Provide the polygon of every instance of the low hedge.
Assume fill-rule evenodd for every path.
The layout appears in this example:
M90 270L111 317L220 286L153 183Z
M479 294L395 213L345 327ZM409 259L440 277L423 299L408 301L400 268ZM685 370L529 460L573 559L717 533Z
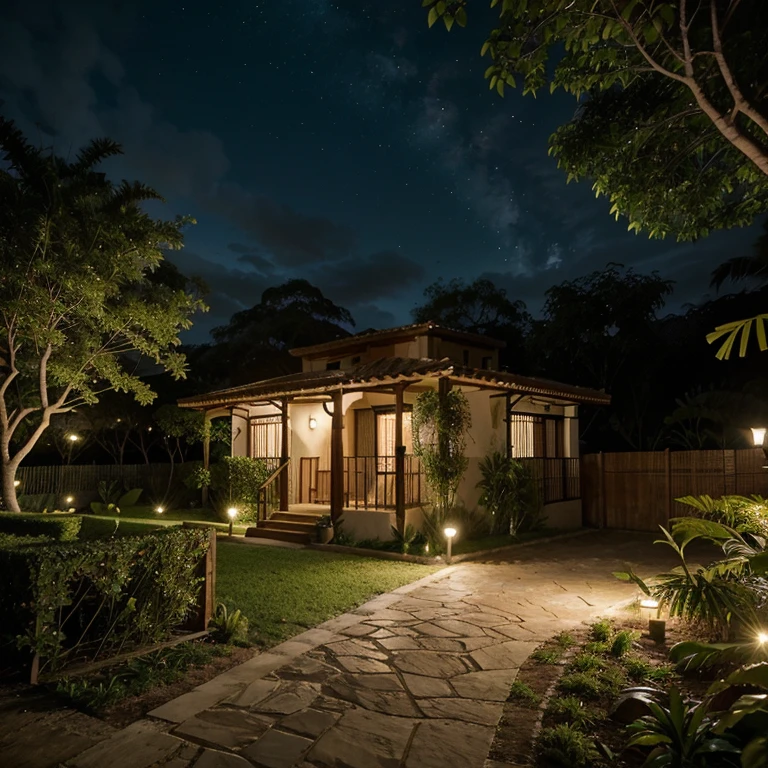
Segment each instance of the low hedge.
M77 540L82 521L82 516L66 513L47 514L37 513L24 513L0 512L0 532L17 536L45 536L57 541L72 541Z
M145 535L114 539L72 542L48 542L38 539L20 541L0 537L0 617L0 655L5 660L13 656L17 663L28 663L36 652L40 658L40 671L52 672L69 663L104 658L127 649L164 640L195 610L201 579L197 574L199 565L209 546L209 532L175 527Z

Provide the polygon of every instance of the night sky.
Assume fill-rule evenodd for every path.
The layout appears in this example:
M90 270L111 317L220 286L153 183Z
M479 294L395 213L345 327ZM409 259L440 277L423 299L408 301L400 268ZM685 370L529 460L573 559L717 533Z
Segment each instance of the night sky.
M608 216L609 203L595 199L588 183L568 185L547 152L547 136L573 113L575 102L563 94L525 98L511 90L502 100L487 90L479 50L492 19L478 2L467 30L428 29L418 0L251 0L247 2L55 2L4 0L0 17L0 111L14 119L32 140L67 155L92 137L109 136L124 144L126 156L110 163L109 173L151 183L168 199L162 215L192 214L199 223L187 232L185 251L170 257L185 273L203 276L211 288L211 312L199 319L187 341L204 341L210 328L225 322L232 313L257 303L264 288L303 276L353 313L359 329L406 323L425 286L437 279L489 277L536 313L549 286L617 262L679 281L670 310L704 296L711 268L727 258L747 251L760 228L719 233L697 244L649 241Z

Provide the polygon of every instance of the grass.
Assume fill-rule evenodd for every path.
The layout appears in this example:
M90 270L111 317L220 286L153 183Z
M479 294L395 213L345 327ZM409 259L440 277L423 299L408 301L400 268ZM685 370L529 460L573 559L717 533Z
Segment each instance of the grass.
M563 651L557 648L554 649L550 648L548 649L537 649L531 656L532 659L538 663L543 664L557 664L562 657Z
M436 571L440 567L299 549L293 549L220 542L217 553L217 600L225 603L229 609L240 609L249 621L249 640L263 647L274 645L302 631L361 604L373 596L397 588Z
M465 554L508 546L542 538L550 537L560 532L556 529L545 528L545 529L524 532L516 536L506 535L495 535L472 539L462 540L455 542L452 548L452 554Z
M530 686L520 681L515 681L512 685L509 696L509 698L518 702L523 705L530 706L534 706L538 704L539 698Z

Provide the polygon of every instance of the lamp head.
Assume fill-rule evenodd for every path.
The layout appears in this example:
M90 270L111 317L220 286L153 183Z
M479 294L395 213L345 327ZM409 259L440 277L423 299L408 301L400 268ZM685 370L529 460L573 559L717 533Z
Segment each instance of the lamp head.
M233 507L229 507L227 511L227 514L230 519L230 520L234 520L238 513L238 512L237 508Z
M65 502L68 504L72 504L74 501L74 497L70 495L66 497Z
M768 644L768 632L762 631L757 634L757 640L760 645L764 645Z
M751 430L753 438L753 443L755 447L762 447L764 444L766 433L766 428L760 427L756 428L754 426Z
M446 527L443 532L446 538L451 539L456 536L457 531L455 528L451 527Z
M309 420L309 429L312 430L316 429L317 425L317 421L315 417L310 417Z
M79 440L79 439L78 435L74 434L70 434L68 437L69 441L74 443L75 442Z
M651 609L657 609L659 605L657 601L652 599L643 599L640 603L642 608Z
M164 512L165 510L163 506L159 506L155 508L155 512L159 514L165 513Z

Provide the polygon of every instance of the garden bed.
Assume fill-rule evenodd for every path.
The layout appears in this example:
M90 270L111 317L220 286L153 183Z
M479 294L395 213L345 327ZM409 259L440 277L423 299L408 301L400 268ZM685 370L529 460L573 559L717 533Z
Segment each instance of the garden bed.
M541 768L596 768L603 766L614 768L638 768L646 756L638 750L623 750L629 737L626 724L609 716L620 690L629 686L679 687L686 696L701 697L709 683L696 678L683 678L670 667L667 659L670 646L685 636L675 627L668 629L667 643L658 646L640 631L641 624L636 621L624 621L620 627L601 620L588 629L582 628L572 633L562 633L537 649L521 668L505 706L488 758L503 764Z

